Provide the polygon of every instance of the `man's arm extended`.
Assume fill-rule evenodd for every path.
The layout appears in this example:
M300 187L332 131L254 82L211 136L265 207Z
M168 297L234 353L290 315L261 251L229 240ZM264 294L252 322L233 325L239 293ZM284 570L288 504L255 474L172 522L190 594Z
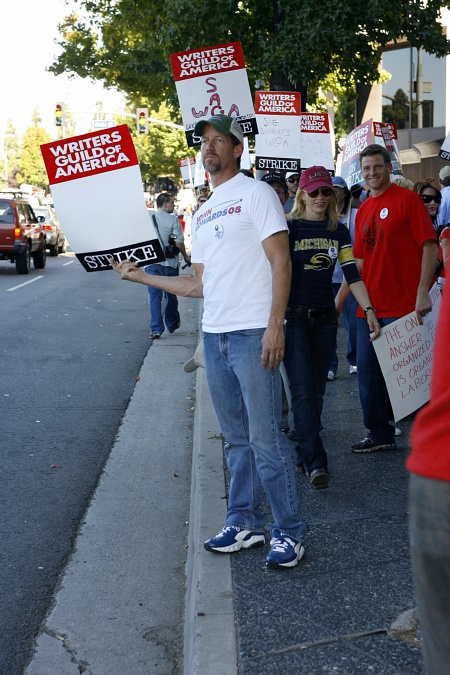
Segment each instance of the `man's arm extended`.
M284 323L286 306L289 298L291 279L291 264L287 231L281 231L267 238L262 243L264 250L272 269L272 305L268 325L262 340L262 368L268 366L270 370L277 368L284 358Z
M125 260L118 264L111 258L110 260L112 268L120 275L121 279L139 283L166 291L173 294L188 297L195 297L199 298L203 297L203 285L202 280L204 265L196 263L192 264L193 274L189 275L172 276L166 277L147 274L142 268L138 268L135 263Z

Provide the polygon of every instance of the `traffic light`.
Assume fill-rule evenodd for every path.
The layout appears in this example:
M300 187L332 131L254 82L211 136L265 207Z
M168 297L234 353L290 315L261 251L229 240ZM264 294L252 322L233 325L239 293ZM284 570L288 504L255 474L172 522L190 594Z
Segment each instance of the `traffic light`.
M137 128L137 132L140 134L148 134L148 108L139 108L136 110Z
M55 104L55 124L58 128L59 127L63 125L64 117L64 104L59 102Z

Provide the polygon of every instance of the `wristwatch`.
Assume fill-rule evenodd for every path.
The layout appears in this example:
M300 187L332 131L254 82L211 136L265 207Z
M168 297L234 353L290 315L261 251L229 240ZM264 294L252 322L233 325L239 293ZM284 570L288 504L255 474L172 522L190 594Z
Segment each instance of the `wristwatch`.
M375 312L376 314L376 312L375 308L371 306L368 306L363 309L363 310L366 315L369 310L372 310L374 314Z

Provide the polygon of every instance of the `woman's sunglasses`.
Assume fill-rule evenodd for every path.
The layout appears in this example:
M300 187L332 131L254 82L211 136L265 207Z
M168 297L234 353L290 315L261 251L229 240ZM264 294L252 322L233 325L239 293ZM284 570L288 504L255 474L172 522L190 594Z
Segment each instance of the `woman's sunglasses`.
M333 192L333 189L329 187L323 187L325 188L320 188L315 190L311 192L307 192L308 196L311 198L315 198L320 194L325 197L330 197Z
M441 196L435 195L421 195L421 198L424 203L427 204L431 203L432 201L436 203L436 204L440 204L441 200Z

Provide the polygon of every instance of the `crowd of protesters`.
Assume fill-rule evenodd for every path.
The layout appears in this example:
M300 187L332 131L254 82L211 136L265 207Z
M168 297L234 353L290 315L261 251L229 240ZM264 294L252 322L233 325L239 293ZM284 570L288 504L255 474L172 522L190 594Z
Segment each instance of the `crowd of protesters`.
M198 122L194 131L201 140L202 160L212 182L200 191L192 225L192 275L165 277L146 273L129 260L111 266L125 279L174 294L204 297L203 356L211 396L224 438L230 481L226 521L220 533L205 542L206 550L224 554L265 544L265 517L260 505L260 485L264 489L272 511L270 550L265 562L269 568L294 567L303 557L306 525L299 515L290 449L282 429L282 385L280 369L285 366L296 440L296 466L307 474L314 490L330 488L328 456L320 436L324 393L328 380L336 379L336 335L339 314L344 311L349 341L347 357L351 374L357 375L363 420L368 434L349 448L357 454L397 450L389 393L373 345L383 327L414 311L420 326L433 307L429 291L438 271L438 236L441 244L441 267L445 267L450 226L446 216L450 198L450 166L440 171L441 191L428 180L415 184L392 176L391 156L384 146L373 144L364 148L359 157L364 186L358 186L359 203L343 179L320 165L284 175L273 172L256 181L253 173L240 170L244 134L234 119L221 114ZM407 463L411 473L411 539L420 617L424 630L426 666L430 673L440 673L450 662L449 560L450 484L450 434L448 430L448 362L446 350L450 327L447 316L438 338L439 378L434 366L430 404L419 415L413 454ZM425 455L429 438L435 447L432 468Z

